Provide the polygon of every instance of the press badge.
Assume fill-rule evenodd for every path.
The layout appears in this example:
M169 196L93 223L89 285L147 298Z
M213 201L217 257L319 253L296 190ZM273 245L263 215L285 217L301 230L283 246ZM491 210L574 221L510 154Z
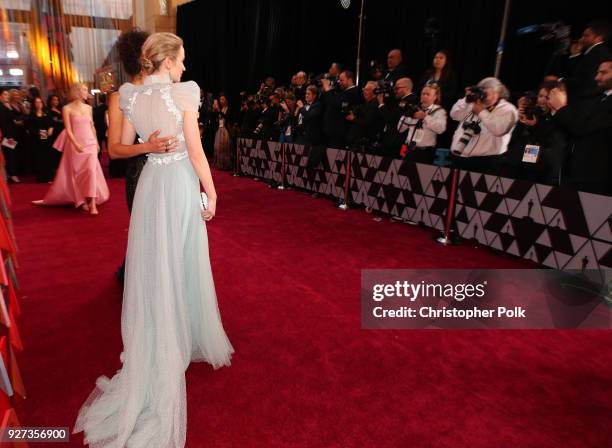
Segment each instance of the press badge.
M540 150L540 146L536 145L526 145L525 147L524 154L522 160L523 162L530 163L535 163L538 161Z

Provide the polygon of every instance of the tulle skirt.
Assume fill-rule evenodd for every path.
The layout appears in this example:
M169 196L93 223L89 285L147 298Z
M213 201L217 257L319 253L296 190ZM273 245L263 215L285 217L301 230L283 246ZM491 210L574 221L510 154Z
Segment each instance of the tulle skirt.
M206 226L200 215L198 179L189 160L185 159L160 165L147 162L139 179L130 224L122 315L122 334L124 350L121 355L122 367L111 379L103 376L96 381L96 387L80 411L74 432L85 431L85 441L92 447L181 448L185 445L186 425L186 408L185 371L191 361L206 361L216 368L229 364L233 348L222 326L209 257Z

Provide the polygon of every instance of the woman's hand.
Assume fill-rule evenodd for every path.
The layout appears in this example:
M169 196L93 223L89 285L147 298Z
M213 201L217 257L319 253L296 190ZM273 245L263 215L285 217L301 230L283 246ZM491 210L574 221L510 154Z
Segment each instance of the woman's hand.
M159 153L174 152L178 147L178 140L175 136L171 136L159 138L160 130L156 130L150 135L146 144L147 146L147 152L154 153Z
M79 153L83 153L84 151L84 147L81 145L77 144L76 146L75 144L75 150Z
M215 216L216 212L216 199L210 199L209 197L208 205L208 209L201 212L201 214L202 218L206 221L210 221Z

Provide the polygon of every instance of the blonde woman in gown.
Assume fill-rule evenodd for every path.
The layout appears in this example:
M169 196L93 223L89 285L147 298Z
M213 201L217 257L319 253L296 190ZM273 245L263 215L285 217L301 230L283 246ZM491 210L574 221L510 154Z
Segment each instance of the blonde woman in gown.
M185 372L190 362L206 361L216 368L229 365L233 348L222 326L209 259L206 224L215 215L217 198L210 171L200 141L197 118L200 90L195 82L178 83L183 71L184 52L181 39L171 33L157 33L149 37L143 47L143 67L148 74L143 85L124 84L120 89L120 105L125 116L121 139L123 144L131 144L136 135L149 135L156 130L161 130L160 135L176 135L180 145L175 153L149 154L136 190L129 232L121 328L124 347L121 357L122 367L112 378L99 377L96 387L79 412L74 432L84 431L86 441L91 447L142 448L183 448L186 437L186 399ZM200 213L200 182L209 197L209 210Z

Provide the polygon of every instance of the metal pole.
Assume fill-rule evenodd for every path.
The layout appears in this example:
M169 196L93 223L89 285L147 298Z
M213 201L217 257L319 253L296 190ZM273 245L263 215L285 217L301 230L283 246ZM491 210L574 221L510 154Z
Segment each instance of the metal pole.
M452 168L452 174L451 189L447 210L446 220L443 235L434 239L440 244L447 245L457 244L457 240L453 238L452 231L452 225L454 221L457 195L457 191L459 175L459 168Z
M505 3L504 13L500 35L500 36L497 48L497 55L494 72L494 77L499 78L500 69L504 50L506 34L507 34L507 28L509 16L511 0L506 0Z
M361 0L361 3L359 19L358 40L357 48L356 69L356 85L359 85L360 73L361 51L361 47L363 28L363 20L364 8L365 0Z
M287 143L282 143L281 146L281 158L282 156L281 165L281 183L277 188L281 190L285 190L285 149L287 145Z

